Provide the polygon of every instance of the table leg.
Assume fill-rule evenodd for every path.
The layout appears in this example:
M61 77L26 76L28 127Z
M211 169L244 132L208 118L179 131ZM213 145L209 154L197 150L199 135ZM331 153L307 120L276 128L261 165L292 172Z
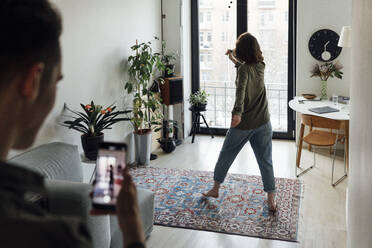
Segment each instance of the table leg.
M345 152L346 166L347 176L349 173L349 126L349 122L351 121L347 120L345 122L345 141L346 145L345 143L346 150Z
M303 139L305 126L302 122L301 124L301 128L300 131L299 142L297 151L296 166L299 167L300 167L301 152L302 152Z
M310 144L308 144L308 149L311 153L312 149L312 145ZM313 131L313 127L311 125L310 128L310 132Z

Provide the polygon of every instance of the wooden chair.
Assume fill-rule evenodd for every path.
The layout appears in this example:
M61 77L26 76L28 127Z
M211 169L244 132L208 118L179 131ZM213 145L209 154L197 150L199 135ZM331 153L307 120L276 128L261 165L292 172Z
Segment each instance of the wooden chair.
M302 119L299 144L297 154L296 172L296 176L298 177L304 174L316 166L316 159L314 150L313 149L314 159L314 164L311 166L305 169L299 174L297 172L298 168L301 168L299 162L301 155L302 146L302 142L306 142L309 146L314 147L314 146L323 147L333 147L334 151L333 152L332 175L331 182L332 186L336 186L338 184L347 177L346 168L346 161L345 157L346 153L345 142L345 136L338 133L343 127L343 122L338 120L334 120L326 118L316 116L308 115L303 114L301 117ZM345 148L344 157L344 175L335 182L334 181L334 170L336 151L336 147L338 143L343 143ZM303 137L305 126L309 126L310 130L309 134ZM331 129L331 131L326 131L314 129L315 128L320 128ZM336 130L335 134L332 130Z

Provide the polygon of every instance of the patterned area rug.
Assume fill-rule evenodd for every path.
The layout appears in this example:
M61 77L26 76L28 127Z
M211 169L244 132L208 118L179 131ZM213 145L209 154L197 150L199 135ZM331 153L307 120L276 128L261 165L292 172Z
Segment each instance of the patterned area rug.
M299 215L299 209L301 193L301 184L299 180L276 178L278 210L276 214L269 213L266 198L266 194L263 190L261 177L238 174L229 174L221 187L219 199L205 199L201 193L210 189L213 184L213 172L145 167L134 167L131 172L138 187L146 188L155 192L155 224L160 225L242 235L262 238L292 241L297 241L297 230Z

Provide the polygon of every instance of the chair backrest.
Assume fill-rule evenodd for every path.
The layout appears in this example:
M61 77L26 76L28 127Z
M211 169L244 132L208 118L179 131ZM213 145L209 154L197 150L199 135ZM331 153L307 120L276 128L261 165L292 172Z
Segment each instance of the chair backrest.
M302 115L302 123L309 126L317 128L326 128L331 129L338 130L342 128L342 121L338 120L329 119L327 118L309 115Z

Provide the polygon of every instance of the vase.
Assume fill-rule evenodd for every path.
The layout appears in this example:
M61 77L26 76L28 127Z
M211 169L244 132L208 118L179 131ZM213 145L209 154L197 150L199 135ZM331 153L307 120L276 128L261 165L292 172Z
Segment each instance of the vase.
M102 132L100 135L96 136L91 136L83 135L81 136L82 146L84 151L85 157L89 159L94 161L97 159L99 146L102 141L103 143L104 138L104 134Z
M141 165L148 165L150 162L151 148L152 138L151 140L152 135L151 131L141 134L134 133L136 149L136 159L138 164Z
M327 81L325 80L321 80L321 100L328 100L327 89Z

